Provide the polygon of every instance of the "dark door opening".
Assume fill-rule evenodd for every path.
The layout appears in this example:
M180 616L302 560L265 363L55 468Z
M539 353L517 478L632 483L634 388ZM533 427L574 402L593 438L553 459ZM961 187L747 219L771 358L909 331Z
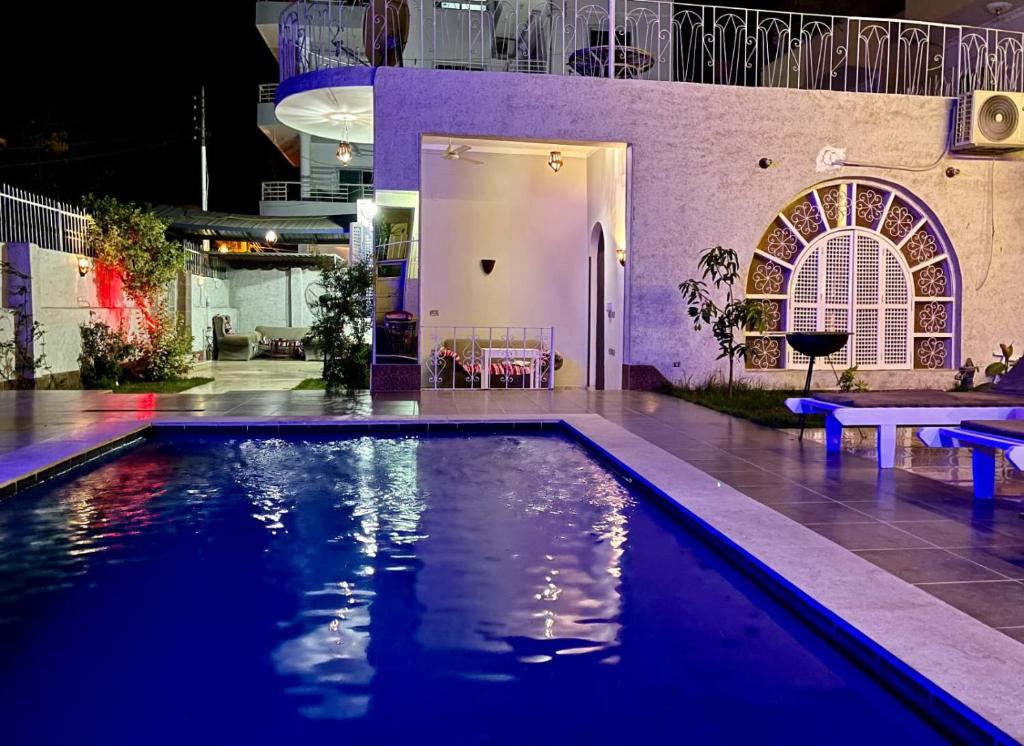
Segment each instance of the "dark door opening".
M605 387L605 241L602 227L598 224L594 229L596 236L596 286L594 310L594 327L595 331L594 352L595 371L594 388L602 391Z

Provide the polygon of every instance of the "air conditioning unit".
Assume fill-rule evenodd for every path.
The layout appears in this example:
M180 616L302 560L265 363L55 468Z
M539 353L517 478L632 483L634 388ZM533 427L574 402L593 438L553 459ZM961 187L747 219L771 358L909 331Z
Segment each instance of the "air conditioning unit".
M1000 92L979 90L961 94L957 106L953 150L985 153L993 153L1024 149L1024 94L1011 92Z

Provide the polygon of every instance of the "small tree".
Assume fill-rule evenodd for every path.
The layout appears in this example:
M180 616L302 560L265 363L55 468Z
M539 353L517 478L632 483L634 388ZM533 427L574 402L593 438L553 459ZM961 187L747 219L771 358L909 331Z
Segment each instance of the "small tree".
M314 320L312 331L323 349L323 378L328 394L335 394L343 390L349 394L369 386L370 336L373 308L371 292L375 278L372 262L364 261L345 266L336 262L325 263L322 270L321 281L325 291L313 305Z
M720 350L717 359L728 359L728 395L732 396L734 385L734 362L745 357L748 349L741 332L747 329L764 330L763 309L758 301L735 298L734 287L739 277L739 259L736 251L720 246L716 246L705 250L697 262L703 279L688 279L678 286L685 299L695 332L701 331L704 325L709 325ZM716 290L725 289L726 296L724 305L719 306L711 297L707 281L711 282ZM737 332L741 336L737 342Z

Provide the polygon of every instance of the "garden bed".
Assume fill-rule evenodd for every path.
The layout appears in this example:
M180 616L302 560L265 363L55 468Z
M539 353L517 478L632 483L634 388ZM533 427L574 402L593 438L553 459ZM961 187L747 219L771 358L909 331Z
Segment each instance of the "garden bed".
M772 389L740 382L735 385L731 398L724 385L717 383L694 386L682 386L670 385L663 388L663 393L724 413L774 428L799 428L799 416L788 410L784 404L787 398L803 396L802 390ZM816 415L806 417L806 427L824 427L824 418Z

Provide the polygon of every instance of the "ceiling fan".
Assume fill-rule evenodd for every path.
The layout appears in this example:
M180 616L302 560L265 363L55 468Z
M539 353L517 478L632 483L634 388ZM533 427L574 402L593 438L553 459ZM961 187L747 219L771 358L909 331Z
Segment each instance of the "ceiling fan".
M438 154L446 160L464 162L476 165L482 165L483 161L478 160L466 157L465 154L471 150L471 146L464 144L457 147L453 146L450 138L446 149Z

